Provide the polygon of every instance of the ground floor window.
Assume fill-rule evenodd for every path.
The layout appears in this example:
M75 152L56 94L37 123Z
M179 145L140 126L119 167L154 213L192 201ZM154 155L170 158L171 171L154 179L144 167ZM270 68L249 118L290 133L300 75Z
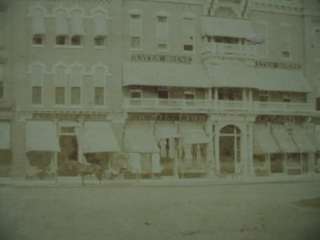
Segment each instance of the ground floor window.
M10 150L0 150L0 177L8 177L10 174L12 162L12 154Z
M271 173L283 173L284 171L284 154L272 154L270 155L271 167Z
M27 157L29 161L29 167L27 170L27 177L36 177L43 178L48 177L52 174L50 170L51 162L53 159L53 153L50 152L38 151L27 152Z
M269 174L269 168L267 162L267 154L255 154L254 157L254 163L255 175L258 176L265 176Z
M287 154L287 159L286 164L287 172L290 176L291 175L301 174L302 172L300 157L302 157L300 153L289 153L291 154Z

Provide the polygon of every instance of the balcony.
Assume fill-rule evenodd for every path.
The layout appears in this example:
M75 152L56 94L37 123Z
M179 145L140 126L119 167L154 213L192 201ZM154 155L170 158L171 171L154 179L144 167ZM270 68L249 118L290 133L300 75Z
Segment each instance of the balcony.
M124 98L124 107L126 111L131 112L175 112L198 113L220 112L239 113L268 114L266 115L288 115L292 114L305 115L315 114L315 110L313 104L308 103L276 102L263 102L253 101L255 102L243 101L214 100L202 99L189 100L183 99L170 99L148 98Z
M227 56L248 57L255 57L256 55L256 46L254 45L244 45L238 44L218 43L207 43L205 44L204 45L204 53L216 56Z

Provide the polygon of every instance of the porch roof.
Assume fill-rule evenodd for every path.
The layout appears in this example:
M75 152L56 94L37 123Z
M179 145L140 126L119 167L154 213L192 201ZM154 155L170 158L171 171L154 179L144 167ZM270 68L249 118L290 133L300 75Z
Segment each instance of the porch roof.
M210 86L206 70L202 65L198 64L183 64L161 63L125 63L123 66L123 86L137 85L152 86L186 87L206 88Z
M258 77L257 80L257 88L262 90L277 91L282 91L303 92L310 92L311 90L310 86L304 76L303 72L300 70L277 69L257 68L256 71Z

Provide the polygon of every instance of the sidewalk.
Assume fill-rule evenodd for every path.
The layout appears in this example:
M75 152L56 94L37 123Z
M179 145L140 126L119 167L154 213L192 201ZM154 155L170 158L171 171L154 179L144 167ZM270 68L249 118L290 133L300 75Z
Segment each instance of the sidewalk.
M241 176L233 177L218 177L196 178L188 178L180 179L172 177L170 178L148 179L126 179L104 180L100 182L93 177L87 177L85 180L85 186L107 186L118 187L141 186L157 186L161 187L170 186L199 186L216 185L253 184L276 183L287 183L310 182L320 182L320 174L315 174L311 175L283 176L255 177L245 177ZM66 186L73 187L77 187L82 186L81 179L80 177L59 177L56 179L45 180L17 178L4 177L0 179L0 186L27 187L62 187Z

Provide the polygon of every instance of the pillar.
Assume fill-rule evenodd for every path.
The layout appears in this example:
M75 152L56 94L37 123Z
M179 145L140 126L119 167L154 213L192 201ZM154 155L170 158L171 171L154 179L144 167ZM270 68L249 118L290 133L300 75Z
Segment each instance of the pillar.
M20 178L21 177L25 177L27 168L29 163L28 160L26 153L25 145L26 137L25 133L26 121L23 119L15 119L13 122L11 139L12 149L12 167L11 176L14 177Z
M207 164L208 170L207 168L207 173L209 176L213 176L214 175L215 163L214 161L215 159L213 155L214 151L213 150L213 136L212 127L212 123L209 119L206 124L206 132L209 137L209 141L207 145L207 149L206 153L207 157L206 162L207 160Z
M218 88L214 88L214 107L216 111L219 107L218 104Z
M215 126L214 139L214 150L215 166L216 164L215 169L215 171L216 175L220 175L220 153L219 144L220 132L218 130L217 126Z

